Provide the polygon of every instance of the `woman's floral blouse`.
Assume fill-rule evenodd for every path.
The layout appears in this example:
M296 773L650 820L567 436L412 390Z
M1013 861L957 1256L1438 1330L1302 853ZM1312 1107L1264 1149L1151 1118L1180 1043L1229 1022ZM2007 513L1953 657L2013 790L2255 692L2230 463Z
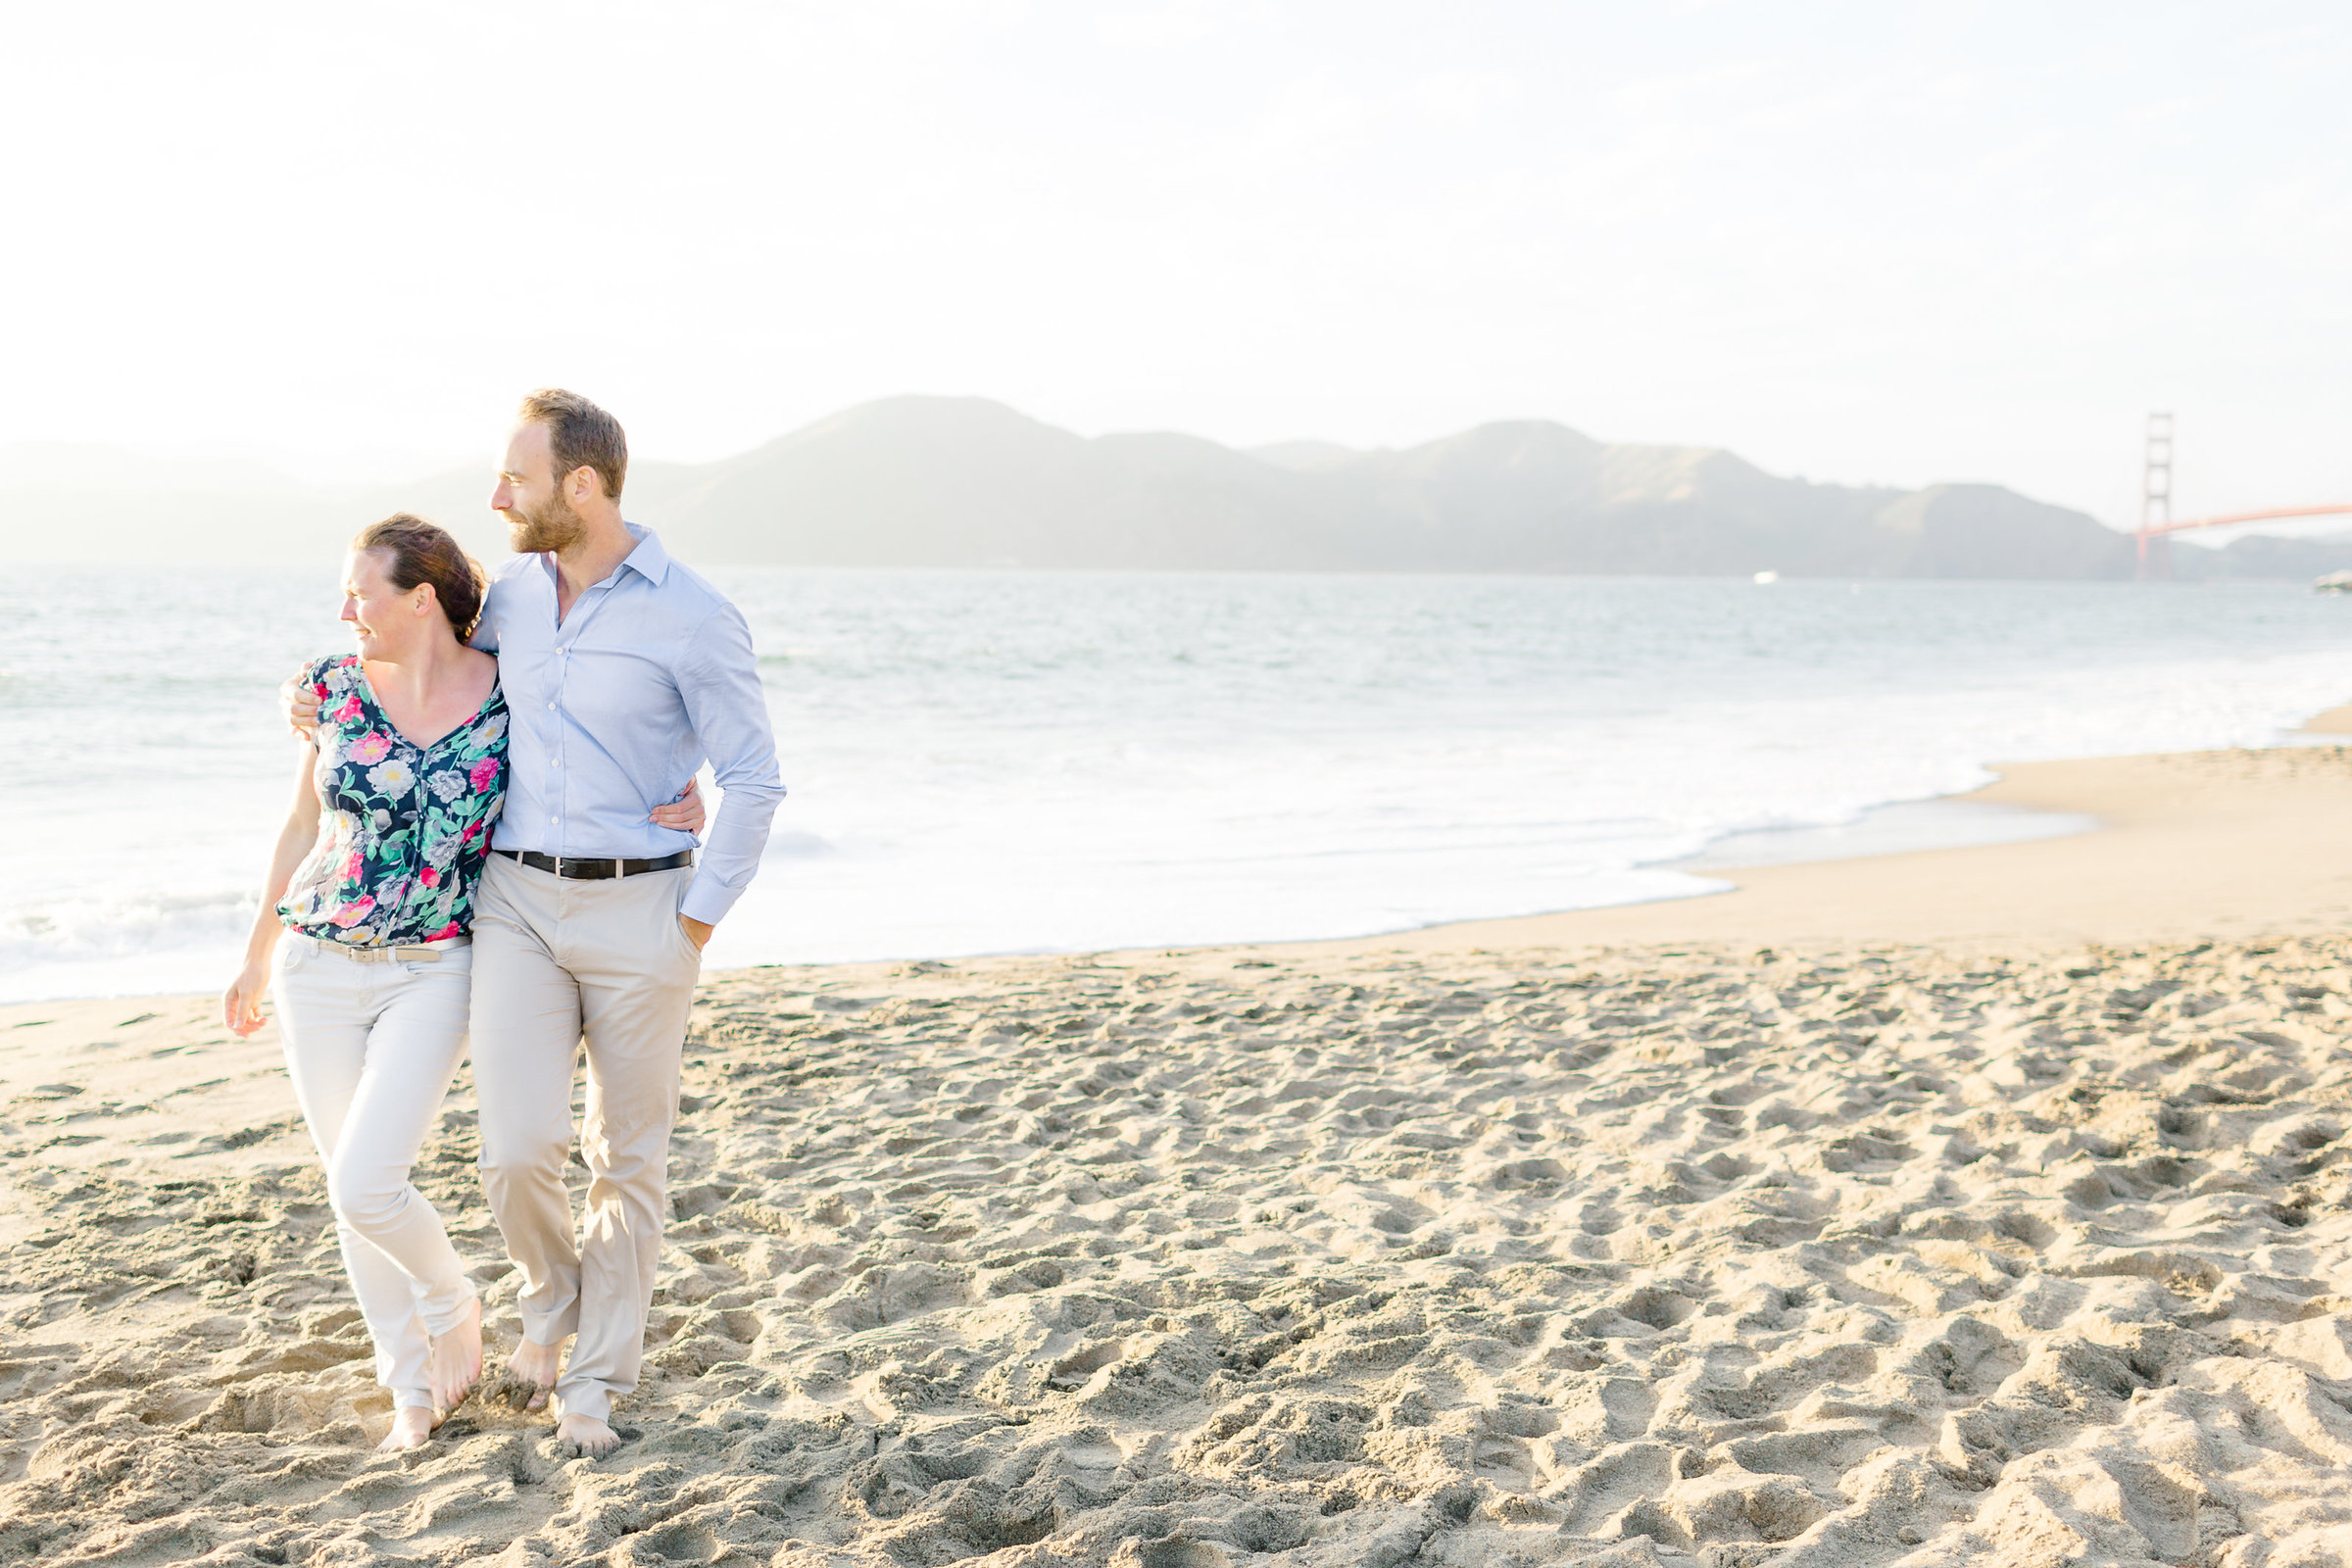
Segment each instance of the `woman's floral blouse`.
M467 934L473 914L473 892L506 791L509 714L497 685L475 714L426 749L402 736L381 710L356 655L318 659L303 674L318 697L317 785L323 806L318 844L296 873L276 911L288 927L318 939L360 948L410 945Z

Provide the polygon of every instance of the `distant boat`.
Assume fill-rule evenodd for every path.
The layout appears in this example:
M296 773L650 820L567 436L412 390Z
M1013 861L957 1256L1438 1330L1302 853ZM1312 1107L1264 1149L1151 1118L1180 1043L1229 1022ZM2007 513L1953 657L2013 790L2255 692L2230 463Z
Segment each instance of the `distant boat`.
M2340 570L2318 577L2313 584L2316 591L2331 593L2352 593L2352 570Z
M1753 575L1753 581L1757 584L1771 584L1780 580L1778 570L1766 569L1757 571ZM2352 579L2352 573L2342 574Z

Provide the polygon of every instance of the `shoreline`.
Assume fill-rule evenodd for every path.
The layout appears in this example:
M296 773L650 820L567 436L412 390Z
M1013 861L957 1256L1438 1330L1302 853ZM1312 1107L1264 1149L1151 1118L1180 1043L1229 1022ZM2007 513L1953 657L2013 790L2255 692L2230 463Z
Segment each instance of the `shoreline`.
M2352 923L2352 884L2315 886L2307 858L2282 849L2278 833L2237 836L2226 818L2232 787L2244 788L2253 810L2291 813L2316 844L2329 842L2321 764L2249 765L2245 760L2352 749L2352 703L2321 711L2290 733L2307 741L2256 748L1986 765L1995 780L1966 793L1876 806L1845 827L1753 830L1728 835L1691 857L1637 866L1724 882L1729 888L1632 903L1463 919L1358 936L1204 943L1176 948L1139 947L782 962L705 970L703 980L772 970L852 970L910 963L973 965L1096 955L1285 952L1320 956L1371 950L1441 952L1482 946L1532 950L1564 945L1847 940L2035 944L2170 939L2196 929L2206 907L2230 929L2252 928L2283 908L2286 930L2320 929L2330 916ZM2033 831L1979 836L1936 848L1837 849L1814 859L1776 852L1775 838L1833 840L1843 832L1867 833L1876 813L1987 807L2036 824ZM92 1003L173 1002L193 993L165 990L75 993L0 1004L0 1031L22 1010ZM2138 857L2199 855L2207 866L2193 878L2194 898L2218 898L2209 906L2132 874ZM2098 890L2120 876L2133 885L2130 919L2103 914ZM2048 907L2020 914L2000 888L2004 879L2052 892ZM2259 856L2260 872L2212 874L2213 858ZM1937 890L1936 898L1904 896L1893 883L1916 890L1922 879ZM1727 844L1745 850L1722 864L1711 858Z
M1958 800L2098 818L2089 831L2010 842L1711 871L1735 886L1722 894L1504 919L1456 922L1376 939L1282 945L1284 951L1322 954L1375 946L1416 953L1695 944L1766 946L1809 942L2007 948L2022 952L2271 934L2318 934L2352 926L2352 840L2342 815L2352 781L2352 747L2311 746L2021 764L2003 767L1996 782Z
M1704 944L1729 948L1799 943L1924 945L2029 952L2229 936L2318 934L2352 928L2352 827L2343 820L2352 786L2352 704L2319 712L2296 731L2314 744L1993 765L1994 782L1937 802L1988 805L2039 815L2093 818L2088 829L1946 848L1712 867L1700 857L1684 863L1734 885L1722 893L1527 915L1449 922L1374 937L1215 946L1184 951L1333 957L1379 952L1437 954Z
M2094 818L2091 828L1958 846L1722 866L1677 861L1733 885L1723 892L1514 916L1474 918L1355 937L958 956L765 964L704 971L702 985L783 974L867 976L906 969L977 971L1041 963L1262 956L1314 960L1377 956L1813 943L2016 948L2019 952L2230 936L2308 934L2352 927L2352 826L2329 821L2352 789L2352 704L2316 718L2304 732L2342 737L2342 746L2285 747L1997 765L1995 782L1935 803L1992 805L2035 815ZM168 991L0 1003L0 1038L26 1018L65 1011L176 1013L217 1000L206 994ZM2338 869L2325 850L2332 841L2346 852Z

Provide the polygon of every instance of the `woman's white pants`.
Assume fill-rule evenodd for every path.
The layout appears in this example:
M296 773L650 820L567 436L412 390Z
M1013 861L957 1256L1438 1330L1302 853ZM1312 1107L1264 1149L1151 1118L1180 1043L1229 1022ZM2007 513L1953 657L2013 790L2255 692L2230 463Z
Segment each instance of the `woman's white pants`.
M296 1096L325 1168L343 1259L375 1349L377 1379L401 1407L431 1404L427 1366L430 1339L455 1327L475 1293L434 1208L410 1181L410 1171L447 1090L466 1039L472 949L463 945L441 950L431 959L362 961L289 931L272 956L272 986L279 1029Z

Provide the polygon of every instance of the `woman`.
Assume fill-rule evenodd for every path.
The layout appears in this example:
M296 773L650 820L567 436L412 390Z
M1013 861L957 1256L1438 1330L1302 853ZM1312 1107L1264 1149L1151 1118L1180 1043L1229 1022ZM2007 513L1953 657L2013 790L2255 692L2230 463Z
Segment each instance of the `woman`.
M223 996L225 1023L241 1036L262 1027L261 993L272 990L292 1085L326 1172L344 1263L376 1349L377 1380L392 1393L396 1415L382 1449L418 1446L480 1377L480 1304L436 1212L408 1177L466 1040L473 893L506 792L508 716L492 656L466 647L487 590L483 572L443 529L403 513L362 531L346 559L342 618L356 629L357 654L316 660L304 676L321 702L316 734L303 748L294 800L272 855L244 967ZM700 799L692 794L652 813L665 825L700 830Z

